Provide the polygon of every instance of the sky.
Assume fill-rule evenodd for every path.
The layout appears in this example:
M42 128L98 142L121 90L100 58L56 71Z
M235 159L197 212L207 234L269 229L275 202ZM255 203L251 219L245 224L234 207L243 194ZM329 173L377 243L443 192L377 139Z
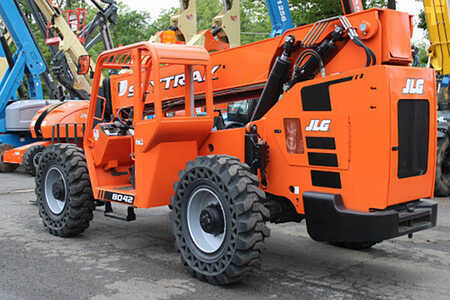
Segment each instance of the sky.
M149 12L154 19L161 13L163 9L167 9L179 6L179 0L149 0L145 1L141 0L126 0L125 3L133 9L137 10L141 10ZM414 21L416 25L419 22L418 15L421 9L423 9L423 2L420 0L397 0L397 9L415 15ZM414 32L413 41L414 43L419 42L427 42L425 35L423 30L416 28ZM205 1L214 1L212 0L202 0Z

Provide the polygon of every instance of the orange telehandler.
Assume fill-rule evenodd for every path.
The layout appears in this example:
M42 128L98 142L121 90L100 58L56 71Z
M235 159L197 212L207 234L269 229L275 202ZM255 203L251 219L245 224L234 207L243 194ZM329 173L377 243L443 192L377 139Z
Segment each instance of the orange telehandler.
M210 54L200 47L151 43L140 43L104 52L97 61L82 148L73 144L57 143L46 148L40 158L36 179L36 193L39 212L44 225L52 235L64 237L76 236L86 230L93 217L94 199L106 202L105 216L122 218L112 211L112 204L127 205L128 215L121 217L128 222L136 219L135 208L170 207L173 231L183 264L196 277L214 284L226 284L240 280L260 261L264 240L270 235L266 223L299 222L305 218L308 232L313 239L355 249L364 249L384 240L414 233L435 226L437 218L437 204L432 200L434 185L436 142L436 105L435 75L433 70L410 67L412 22L411 16L397 11L373 9L329 19L290 30L278 37ZM251 107L237 109L241 115L247 114L247 121L231 129L224 129L222 120L213 111L214 104L234 102L248 99L257 99ZM101 76L107 70L120 71L102 81Z

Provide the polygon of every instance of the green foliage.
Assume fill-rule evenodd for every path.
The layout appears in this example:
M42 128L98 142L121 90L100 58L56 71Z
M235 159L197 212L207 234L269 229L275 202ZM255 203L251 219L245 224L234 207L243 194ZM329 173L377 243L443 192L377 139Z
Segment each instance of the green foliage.
M419 66L424 67L426 66L428 61L428 56L427 45L425 42L421 42L413 46L417 47L419 50Z
M421 11L419 15L419 20L418 27L422 29L427 31L428 30L425 14L424 10L421 10Z

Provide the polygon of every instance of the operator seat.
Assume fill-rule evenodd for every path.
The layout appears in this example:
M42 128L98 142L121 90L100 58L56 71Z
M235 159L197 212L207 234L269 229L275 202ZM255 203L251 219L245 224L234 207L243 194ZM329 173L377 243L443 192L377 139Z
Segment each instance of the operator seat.
M222 130L226 128L225 122L223 117L221 113L219 116L215 116L214 119L213 131L214 130Z

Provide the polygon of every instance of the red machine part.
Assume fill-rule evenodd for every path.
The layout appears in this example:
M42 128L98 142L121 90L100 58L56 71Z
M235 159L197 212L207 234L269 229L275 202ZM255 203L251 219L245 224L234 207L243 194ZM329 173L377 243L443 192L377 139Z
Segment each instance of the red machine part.
M77 9L73 9L65 10L64 12L68 24L71 29L76 35L82 44L85 42L85 37L86 15L87 9L79 8L75 8ZM47 33L46 44L52 46L58 46L62 39L56 34L53 29L53 25L50 20L47 24ZM53 7L56 5L50 1Z

